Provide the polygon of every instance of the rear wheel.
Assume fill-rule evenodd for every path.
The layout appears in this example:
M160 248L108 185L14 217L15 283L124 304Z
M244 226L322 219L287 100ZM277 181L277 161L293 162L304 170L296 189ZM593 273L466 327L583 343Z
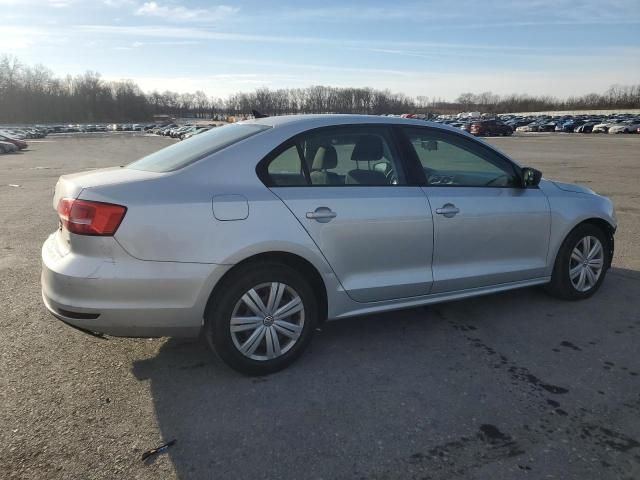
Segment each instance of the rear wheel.
M285 368L299 356L310 342L316 327L318 316L318 303L309 282L295 269L279 263L261 263L245 265L233 272L221 285L205 320L205 335L210 345L226 364L247 375L265 375Z
M605 277L608 266L610 264L608 239L606 234L597 226L590 224L584 224L577 227L568 235L560 249L555 264L551 282L547 287L547 291L557 297L570 300L578 300L590 297L599 289Z

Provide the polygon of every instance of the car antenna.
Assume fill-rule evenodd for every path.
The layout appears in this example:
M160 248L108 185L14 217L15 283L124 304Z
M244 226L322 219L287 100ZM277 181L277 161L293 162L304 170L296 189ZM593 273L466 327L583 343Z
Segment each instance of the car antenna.
M252 114L256 119L260 118L264 118L269 117L269 115L263 114L254 109L252 109Z

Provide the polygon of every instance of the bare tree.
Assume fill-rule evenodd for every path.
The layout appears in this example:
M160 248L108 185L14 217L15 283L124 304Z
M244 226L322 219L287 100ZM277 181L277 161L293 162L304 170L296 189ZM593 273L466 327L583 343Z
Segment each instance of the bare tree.
M224 98L211 98L201 91L193 93L159 92L143 93L137 84L129 80L105 82L98 73L89 71L82 75L57 78L46 67L39 65L31 67L24 65L15 57L3 56L0 60L0 123L104 122L113 121L146 121L154 114L169 114L175 116L213 117L220 118L249 115L252 109L271 115L306 113L361 113L365 114L438 113L455 113L472 109L492 113L569 109L640 108L640 85L613 85L603 94L595 93L561 99L548 96L533 96L517 94L500 96L488 91L477 93L468 92L460 94L455 102L447 102L435 96L420 96L413 98L400 93L369 88L341 88L319 85L302 88L273 90L263 87L253 92L239 92Z

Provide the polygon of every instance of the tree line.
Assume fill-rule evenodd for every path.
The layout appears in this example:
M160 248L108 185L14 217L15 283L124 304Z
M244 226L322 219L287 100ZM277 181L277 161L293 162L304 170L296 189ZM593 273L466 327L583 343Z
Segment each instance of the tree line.
M58 77L42 65L27 66L14 57L4 56L0 59L0 123L74 123L147 122L156 114L165 114L177 117L216 118L251 114L252 109L270 115L301 113L342 113L387 114L418 113L431 115L467 111L478 111L492 113L523 111L640 108L640 86L613 86L603 93L560 99L549 96L510 95L502 96L487 92L478 94L462 93L453 103L434 97L420 96L412 97L390 91L367 88L341 88L326 86L311 86L306 88L274 89L260 88L253 92L241 92L222 98L210 97L200 90L193 93L178 93L169 91L144 93L132 80L106 81L96 72L88 71L82 75Z
M640 84L628 86L622 85L613 85L602 94L594 93L561 99L551 96L534 96L513 94L501 96L488 92L478 94L470 93L464 93L459 96L452 107L463 111L476 110L494 113L575 110L626 109L635 109L640 108Z

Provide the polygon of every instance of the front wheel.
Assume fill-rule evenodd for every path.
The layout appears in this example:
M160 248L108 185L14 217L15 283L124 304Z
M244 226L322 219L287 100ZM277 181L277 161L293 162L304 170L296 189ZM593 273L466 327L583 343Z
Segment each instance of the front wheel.
M213 305L205 320L205 334L207 341L224 362L236 370L249 375L264 375L278 371L290 365L303 351L312 339L318 319L318 303L309 282L295 269L279 263L259 263L241 267L224 280L217 295L212 299Z
M607 269L610 264L609 241L605 233L595 225L584 224L575 228L567 237L563 243L556 259L551 282L547 286L547 291L557 297L570 300L578 300L590 297L599 289L605 277Z

